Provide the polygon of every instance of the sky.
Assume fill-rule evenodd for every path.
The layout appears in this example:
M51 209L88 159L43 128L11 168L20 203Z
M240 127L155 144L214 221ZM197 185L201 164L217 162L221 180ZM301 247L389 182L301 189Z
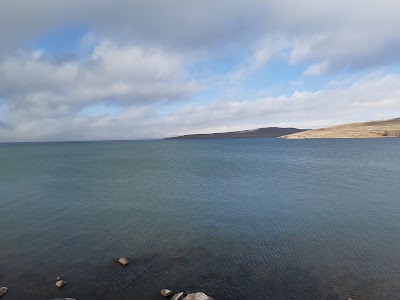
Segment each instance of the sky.
M36 141L150 139L184 134L231 131L273 126L305 128L316 128L356 121L376 120L400 117L400 0L335 0L248 0L244 1L124 0L1 0L0 5L0 142Z

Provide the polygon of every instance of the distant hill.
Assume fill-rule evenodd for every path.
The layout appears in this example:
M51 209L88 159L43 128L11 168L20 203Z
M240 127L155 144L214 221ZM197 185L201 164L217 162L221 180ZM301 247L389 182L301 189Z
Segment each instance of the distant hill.
M218 133L200 134L192 134L172 137L164 138L167 139L212 139L233 138L268 138L279 137L283 135L287 135L299 132L305 131L307 129L288 128L270 127L262 128L251 130L238 131Z
M309 130L297 133L281 136L281 138L290 139L298 139L321 138L372 138L395 137L400 137L400 118L395 119L364 122L360 122L352 123L325 128Z

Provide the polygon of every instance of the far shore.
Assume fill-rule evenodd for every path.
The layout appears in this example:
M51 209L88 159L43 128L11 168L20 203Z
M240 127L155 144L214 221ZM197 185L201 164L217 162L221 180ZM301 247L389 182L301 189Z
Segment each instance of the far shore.
M331 138L389 138L400 137L400 117L395 119L385 120L365 122L358 122L330 127L326 128L316 129L306 131L282 136L279 138L292 139L308 139Z
M164 138L164 140L185 139L215 139L238 138L273 138L298 139L339 138L337 139L348 138L389 138L400 137L400 118L396 118L394 119L351 123L324 128L314 129L283 128L277 127L268 127L249 130L215 133L195 134L189 134Z

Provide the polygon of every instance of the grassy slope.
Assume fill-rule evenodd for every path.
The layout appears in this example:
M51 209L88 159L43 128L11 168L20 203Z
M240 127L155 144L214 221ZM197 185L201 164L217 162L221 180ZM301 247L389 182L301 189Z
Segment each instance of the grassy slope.
M280 138L293 139L320 138L371 138L394 137L400 137L400 117L395 119L366 122L359 122L341 125L325 128L319 129L315 129L283 136Z

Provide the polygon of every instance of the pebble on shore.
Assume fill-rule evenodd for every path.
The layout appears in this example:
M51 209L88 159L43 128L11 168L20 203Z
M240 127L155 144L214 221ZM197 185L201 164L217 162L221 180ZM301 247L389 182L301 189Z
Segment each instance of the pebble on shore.
M180 292L180 293L174 295L171 300L182 300L185 295L185 294L184 292Z
M171 290L167 289L162 289L160 292L163 297L169 297L173 295L173 292Z
M7 293L8 292L8 288L6 287L0 287L0 297L1 297Z
M63 280L59 280L55 282L56 287L61 288L67 283Z
M195 292L197 293L192 293L187 295L183 300L214 300L214 299L210 297L206 294L202 292Z
M213 300L215 299L202 292L198 292L187 294L185 292L181 292L176 294L170 299L173 300ZM162 296L166 297L167 298L171 297L173 294L173 292L171 290L167 289L162 289L160 292Z
M118 261L122 266L126 266L129 262L127 259L122 257L123 258L119 258Z

